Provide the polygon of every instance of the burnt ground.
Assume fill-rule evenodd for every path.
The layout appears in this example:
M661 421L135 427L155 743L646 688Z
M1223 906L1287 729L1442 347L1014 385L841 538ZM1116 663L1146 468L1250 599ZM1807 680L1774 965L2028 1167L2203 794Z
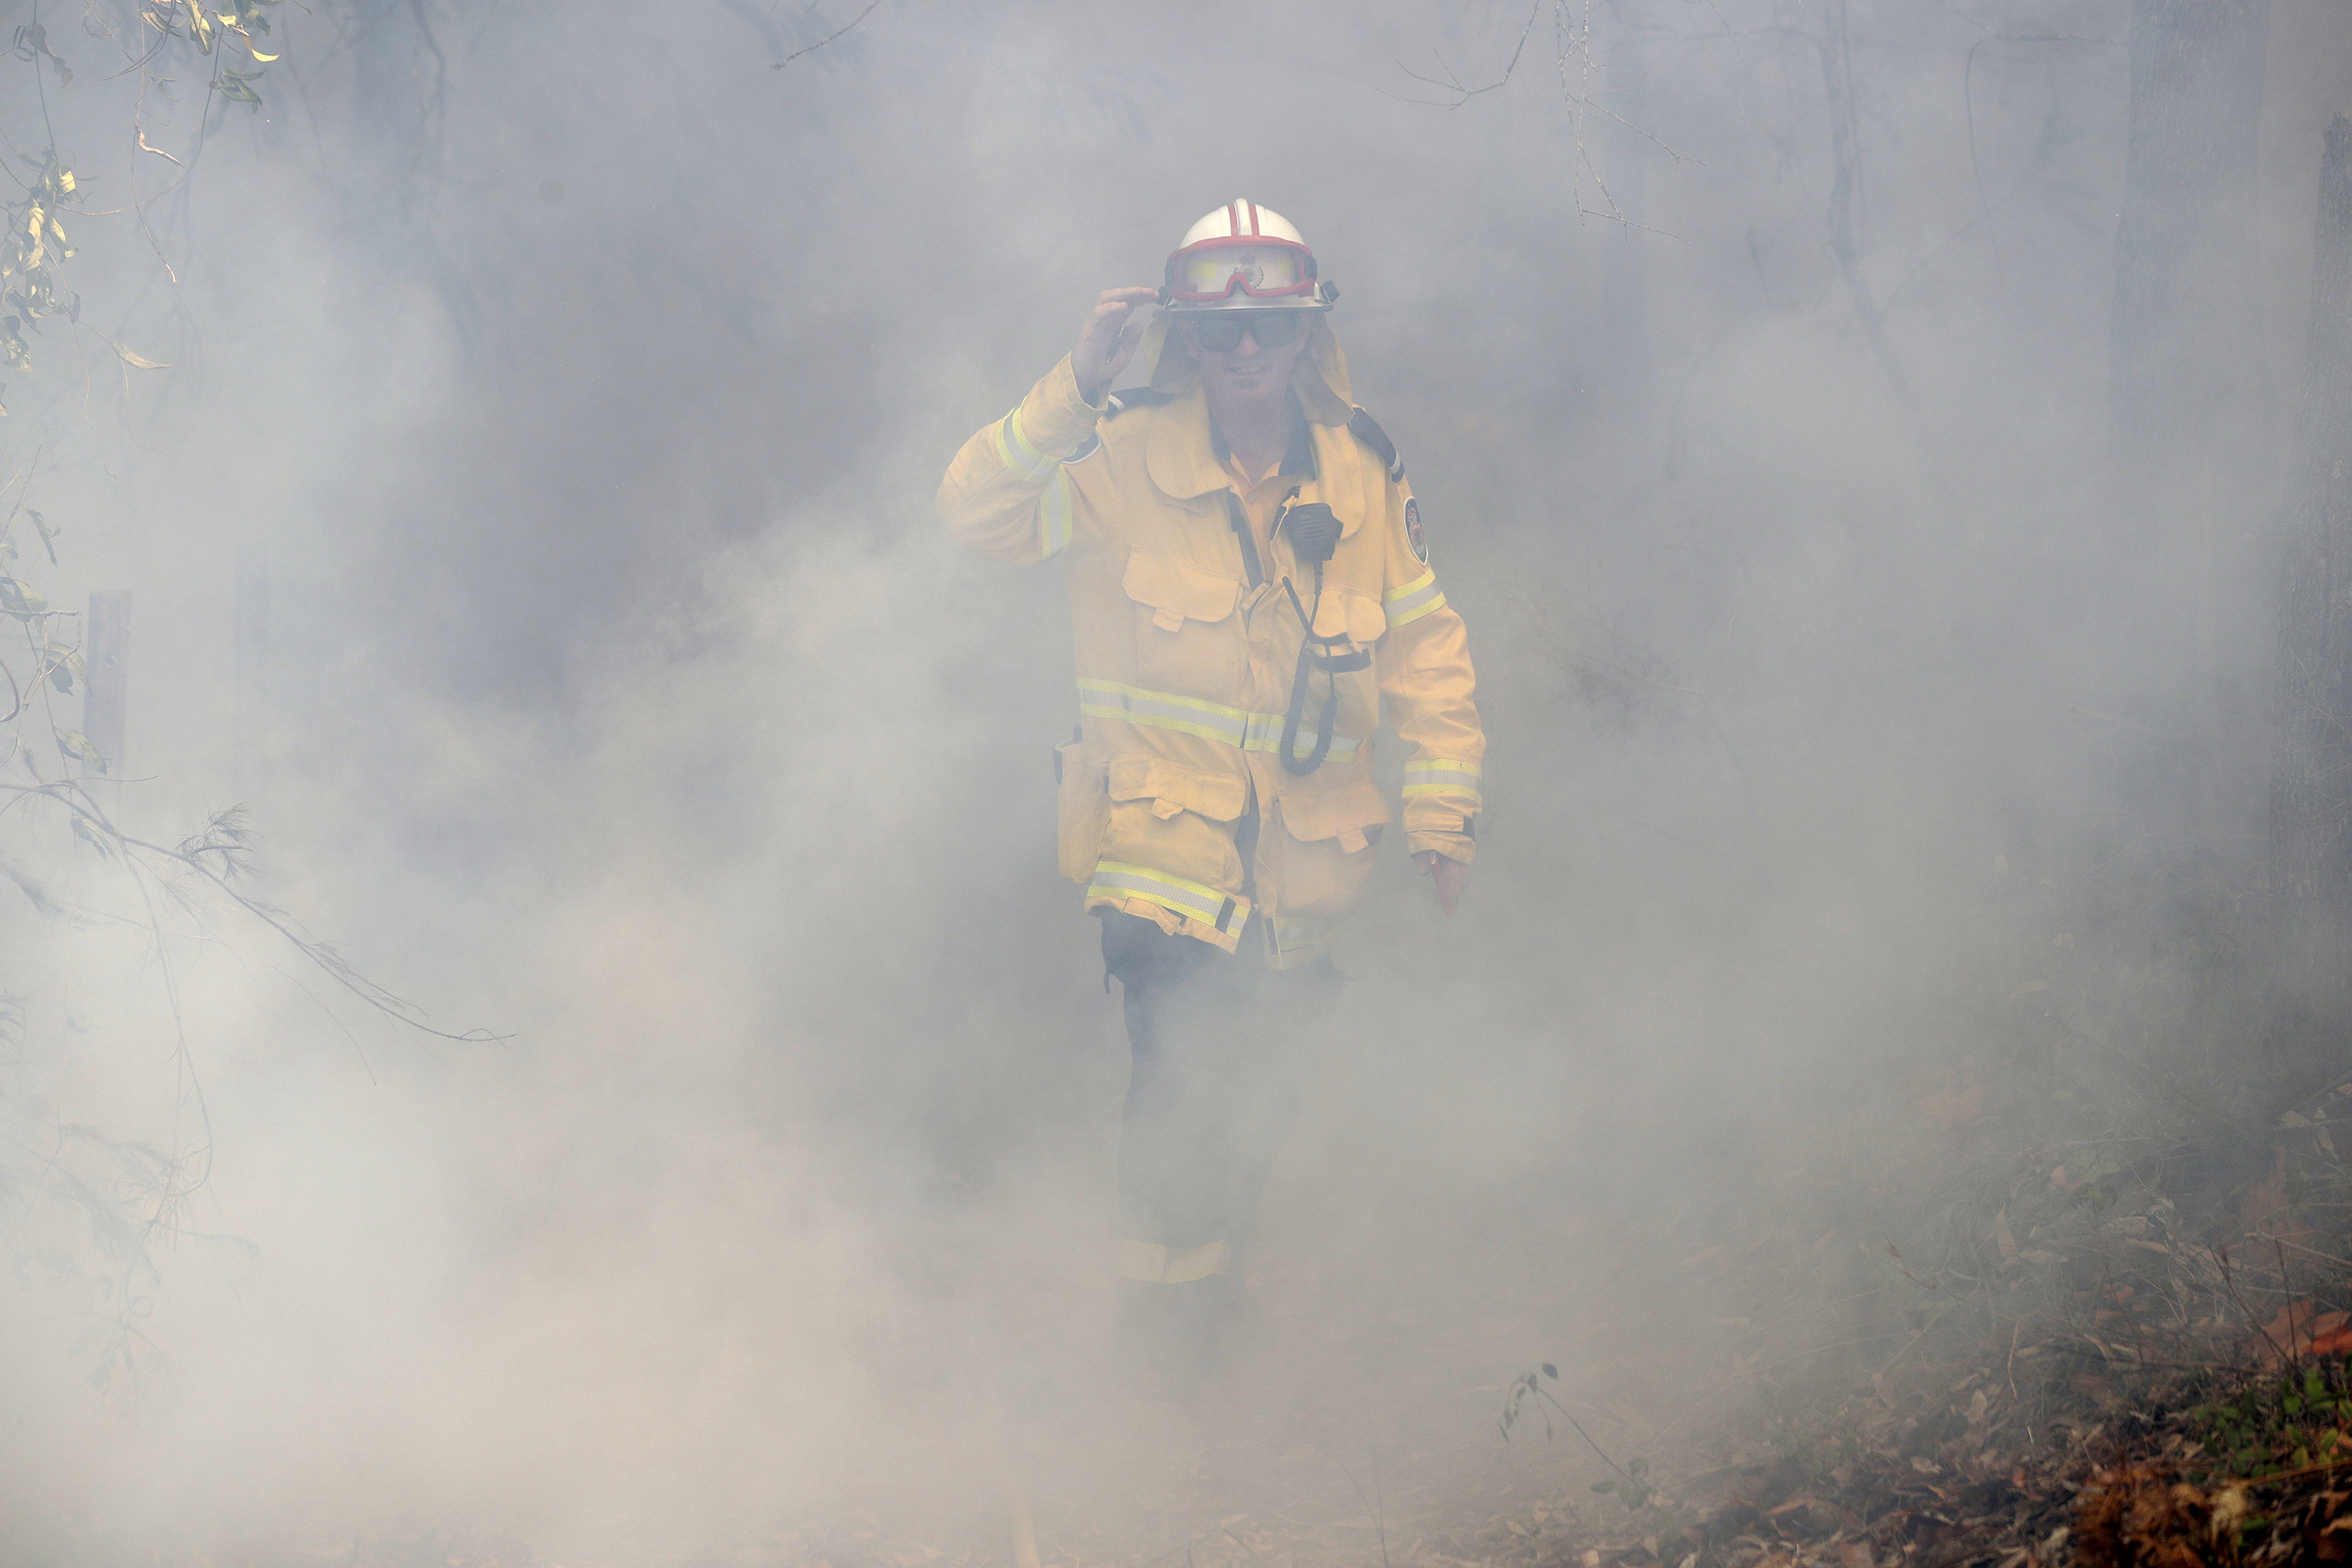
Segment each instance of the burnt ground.
M1927 1150L1951 1201L1940 1215L1895 1232L1866 1213L1822 1235L1819 1220L1742 1224L1734 1237L1678 1255L1654 1237L1593 1237L1585 1251L1645 1278L1587 1280L1595 1297L1671 1303L1678 1279L1691 1309L1651 1308L1641 1323L1586 1322L1576 1352L1474 1386L1475 1352L1349 1425L1195 1465L1193 1493L1150 1518L1132 1502L1088 1525L1083 1502L1038 1507L1044 1561L1231 1567L1381 1562L1391 1568L1780 1568L2334 1561L2352 1549L2352 1187L2336 1138L2352 1118L2352 1081L2315 1088L2252 1127L2232 1118L2213 1141L2103 1138L2017 1149L1987 1129L1992 1096L1968 1085L1917 1097L1910 1112L1949 1142ZM1425 1431L1451 1376L1457 1417L1483 1416L1483 1464L1466 1440L1453 1456L1380 1444L1380 1433ZM1483 1364L1517 1336L1505 1301ZM1355 1347L1367 1359L1412 1354L1402 1339ZM1811 1216L1815 1205L1768 1201L1760 1212ZM1862 1268L1830 1262L1869 1251Z

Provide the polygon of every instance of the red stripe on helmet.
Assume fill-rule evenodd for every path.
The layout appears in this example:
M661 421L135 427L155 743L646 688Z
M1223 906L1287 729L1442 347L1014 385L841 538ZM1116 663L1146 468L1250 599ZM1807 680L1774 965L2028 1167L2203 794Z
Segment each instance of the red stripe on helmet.
M1250 216L1250 232L1252 236L1262 236L1258 216L1258 209L1254 202L1249 202Z

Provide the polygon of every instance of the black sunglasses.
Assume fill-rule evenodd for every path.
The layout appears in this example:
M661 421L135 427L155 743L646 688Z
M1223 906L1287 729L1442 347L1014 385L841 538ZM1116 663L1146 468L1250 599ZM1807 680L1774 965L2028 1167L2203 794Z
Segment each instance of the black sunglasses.
M1272 310L1208 314L1193 319L1192 327L1199 346L1205 351L1222 353L1237 348L1246 329L1261 348L1278 348L1289 344L1297 336L1304 311Z

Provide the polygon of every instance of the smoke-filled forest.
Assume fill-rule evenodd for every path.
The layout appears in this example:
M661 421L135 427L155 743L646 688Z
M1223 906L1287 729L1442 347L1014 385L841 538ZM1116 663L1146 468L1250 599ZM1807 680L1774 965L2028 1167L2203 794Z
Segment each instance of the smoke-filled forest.
M0 0L0 1561L33 1564L886 1568L2053 1568L2334 1561L2352 1550L2352 17L2338 0L1465 0L1087 5L964 0ZM1055 748L1079 719L1064 567L984 560L950 536L934 499L955 454L1055 368L1102 289L1156 285L1188 225L1241 196L1286 216L1340 291L1324 321L1412 487L1416 532L1475 656L1486 781L1471 885L1449 920L1393 833L1334 952L1346 982L1265 1190L1233 1353L1184 1398L1139 1378L1117 1333L1118 1165L1130 1052L1097 928L1055 863ZM1407 752L1384 732L1372 767L1393 799Z

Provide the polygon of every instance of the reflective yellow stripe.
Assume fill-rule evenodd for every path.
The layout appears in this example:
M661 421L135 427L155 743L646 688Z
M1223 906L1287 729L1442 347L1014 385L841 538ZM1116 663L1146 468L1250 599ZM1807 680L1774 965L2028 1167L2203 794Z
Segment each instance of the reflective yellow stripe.
M997 426L997 443L1001 456L1009 469L1025 482L1034 482L1054 464L1053 459L1039 452L1026 437L1022 426L1020 411L1017 406Z
M1466 798L1475 804L1483 804L1480 791L1481 771L1477 763L1443 759L1417 760L1407 763L1402 794L1409 797L1418 795L1440 795Z
M1250 900L1155 869L1107 859L1100 860L1087 889L1087 897L1129 898L1143 900L1226 932L1239 932L1252 908Z
M1388 626L1391 628L1407 624L1444 605L1445 601L1436 584L1433 569L1409 583L1384 594L1383 602Z
M1189 1248L1172 1248L1163 1245L1124 1239L1120 1242L1119 1274L1127 1279L1153 1283L1172 1284L1187 1283L1229 1272L1234 1250L1228 1242L1217 1241Z
M1284 721L1283 715L1253 712L1202 700L1082 677L1077 682L1081 711L1087 716L1171 730L1250 751L1271 753L1279 752ZM1347 761L1356 756L1362 742L1344 736L1335 736L1327 756L1329 761ZM1303 724L1296 743L1301 754L1311 752L1320 737Z
M1081 677L1077 681L1081 710L1087 715L1173 730L1238 747L1244 745L1249 734L1251 715L1244 710L1201 700Z
M1070 510L1070 482L1066 472L1058 470L1047 486L1040 501L1040 539L1042 556L1051 559L1068 546L1071 535Z

